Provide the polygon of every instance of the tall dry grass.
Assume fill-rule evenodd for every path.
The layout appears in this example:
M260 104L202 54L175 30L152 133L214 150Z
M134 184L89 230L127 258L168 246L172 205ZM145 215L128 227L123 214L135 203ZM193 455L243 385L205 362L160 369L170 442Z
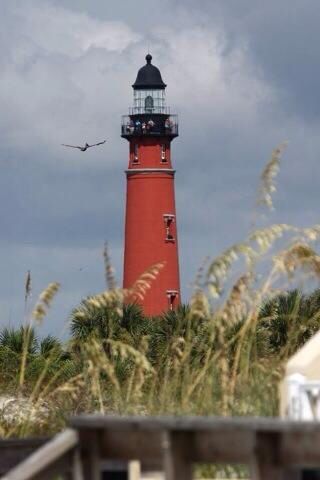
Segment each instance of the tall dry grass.
M277 415L278 404L277 387L286 359L320 326L320 295L314 296L312 309L310 299L304 295L287 293L297 286L308 285L320 276L320 258L316 251L320 227L300 228L283 223L249 231L246 239L231 246L216 258L205 262L199 270L189 305L155 318L145 318L137 307L126 304L136 299L141 300L156 278L163 265L157 264L144 273L129 290L117 287L107 247L104 252L106 291L86 299L71 313L72 337L60 351L53 349L43 361L42 368L32 376L32 357L29 351L32 328L42 321L58 290L58 284L50 284L37 301L25 332L18 379L10 388L17 401L27 405L25 418L18 421L2 412L0 422L2 435L24 435L62 429L68 415L91 412L130 414L219 415ZM257 207L271 208L276 174L284 146L280 146L273 153L262 174L258 194ZM309 313L303 317L306 308Z

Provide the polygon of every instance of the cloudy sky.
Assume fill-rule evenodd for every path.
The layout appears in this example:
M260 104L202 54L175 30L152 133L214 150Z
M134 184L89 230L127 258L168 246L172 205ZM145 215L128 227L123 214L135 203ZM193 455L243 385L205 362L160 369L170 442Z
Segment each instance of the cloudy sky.
M214 256L234 242L243 239L250 226L259 175L273 147L285 140L289 141L278 180L275 211L269 219L304 226L319 223L320 81L319 37L320 5L318 0L270 0L264 3L253 0L106 0L2 0L0 39L0 160L1 164L0 187L0 291L1 325L16 324L23 320L24 282L26 271L31 269L33 282L33 300L49 281L61 281L62 289L41 331L59 335L71 309L86 295L99 292L104 288L102 252L104 241L108 240L119 283L122 276L122 264L125 182L124 171L127 165L128 143L120 137L120 118L132 103L132 84L149 48L167 84L167 103L179 114L181 134L172 147L176 178L176 193L183 300L187 301L195 272L205 256ZM65 149L59 144L93 142L108 137L106 146L84 153Z

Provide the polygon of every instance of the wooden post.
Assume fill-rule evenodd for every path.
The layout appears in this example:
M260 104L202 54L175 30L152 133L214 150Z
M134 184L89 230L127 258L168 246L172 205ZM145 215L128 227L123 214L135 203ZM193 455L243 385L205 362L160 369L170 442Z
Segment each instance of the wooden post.
M190 446L190 441L192 441L192 433L167 431L163 433L162 445L164 458L164 464L165 480L192 480L192 463L190 462L188 453Z
M279 453L280 434L274 433L257 433L256 438L256 442L255 455L251 464L251 480L284 480L284 470L279 461Z
M128 480L140 480L141 478L141 468L140 461L136 460L128 462Z
M73 458L71 475L71 479L74 480L84 480L83 468L81 458L80 452L79 448L76 448L73 454Z
M101 480L100 461L100 436L98 431L91 431L88 435L86 439L86 443L84 446L81 436L80 437L81 457L83 458L84 468L84 480Z

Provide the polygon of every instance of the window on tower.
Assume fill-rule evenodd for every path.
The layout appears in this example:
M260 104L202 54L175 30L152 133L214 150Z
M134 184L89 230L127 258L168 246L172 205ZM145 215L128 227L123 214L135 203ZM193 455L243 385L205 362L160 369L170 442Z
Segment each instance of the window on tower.
M175 215L171 214L165 214L163 215L165 227L165 241L174 243L175 241L175 239L173 235L173 224L175 220Z
M179 293L177 290L167 290L166 292L168 300L168 304L169 310L173 310L175 308L177 301Z
M145 99L145 111L148 113L152 113L154 106L154 101L152 96L150 95L148 95Z
M163 144L161 146L161 161L162 163L166 163L167 162L166 153L166 146L167 145Z
M138 144L135 144L134 147L133 159L133 163L139 163L138 148Z

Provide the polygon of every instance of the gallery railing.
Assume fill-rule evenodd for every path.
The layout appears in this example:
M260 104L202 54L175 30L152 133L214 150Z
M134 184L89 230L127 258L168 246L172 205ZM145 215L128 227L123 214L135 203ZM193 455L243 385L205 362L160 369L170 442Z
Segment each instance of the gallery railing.
M133 136L140 136L144 135L153 136L164 136L175 137L179 135L178 115L125 115L122 116L121 129L121 135L126 138L129 138Z

